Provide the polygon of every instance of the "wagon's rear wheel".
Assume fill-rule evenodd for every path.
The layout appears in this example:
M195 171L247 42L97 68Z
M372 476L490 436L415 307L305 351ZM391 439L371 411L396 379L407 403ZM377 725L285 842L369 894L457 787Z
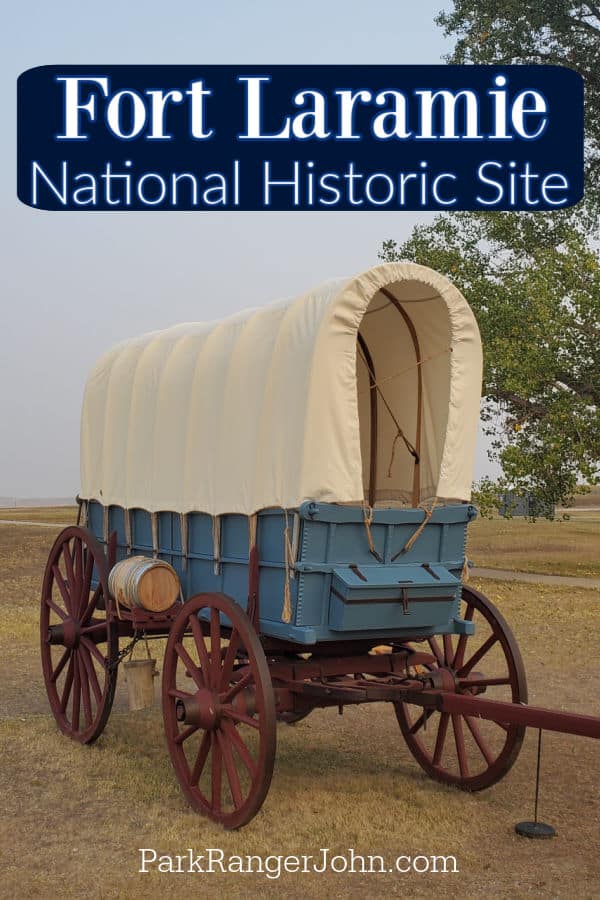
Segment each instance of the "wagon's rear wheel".
M222 594L199 594L186 602L173 625L166 646L163 669L163 713L167 743L173 766L187 799L195 809L228 828L238 828L250 821L261 807L270 786L275 757L276 731L275 699L266 658L258 637L246 614L234 601ZM221 628L230 635L222 640Z
M60 533L49 554L42 587L40 626L42 667L50 705L61 732L82 743L93 743L103 731L112 706L117 675L114 664L118 654L118 636L115 625L107 619L106 609L109 605L107 561L103 548L91 532L78 526L69 526ZM92 581L97 585L92 592Z
M410 750L423 769L436 780L472 791L484 789L499 781L510 769L516 760L525 734L525 726L500 724L465 715L444 713L406 703L395 705L397 719ZM435 668L447 668L454 674L459 692L481 693L488 699L527 703L526 677L520 653L512 632L502 616L489 600L476 590L463 587L461 617L476 624L473 636L447 636L429 639L430 650L436 659Z

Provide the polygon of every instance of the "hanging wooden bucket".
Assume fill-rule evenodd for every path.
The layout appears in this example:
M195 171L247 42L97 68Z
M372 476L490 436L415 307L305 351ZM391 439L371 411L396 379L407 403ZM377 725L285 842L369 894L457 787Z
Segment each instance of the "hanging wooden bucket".
M123 663L125 672L128 694L128 703L130 712L152 707L154 702L154 681L156 661L151 658L134 660Z
M130 609L137 607L154 612L161 612L170 608L177 600L180 595L180 584L178 576L173 567L163 560L142 556L133 556L118 562L109 572L109 591L120 606Z

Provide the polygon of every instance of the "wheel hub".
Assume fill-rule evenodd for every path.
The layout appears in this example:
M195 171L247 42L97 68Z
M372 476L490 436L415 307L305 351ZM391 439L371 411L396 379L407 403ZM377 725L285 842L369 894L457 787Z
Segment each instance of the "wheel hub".
M205 688L197 691L194 696L186 700L178 699L176 703L176 712L177 720L187 725L196 726L210 732L215 729L220 719L221 712L218 694Z
M48 630L47 643L53 645L61 645L71 649L78 647L80 640L80 623L72 618L67 618L61 624L50 626Z
M434 689L446 692L451 692L453 693L457 691L457 683L454 671L447 667L440 667L429 672L424 676L424 680Z

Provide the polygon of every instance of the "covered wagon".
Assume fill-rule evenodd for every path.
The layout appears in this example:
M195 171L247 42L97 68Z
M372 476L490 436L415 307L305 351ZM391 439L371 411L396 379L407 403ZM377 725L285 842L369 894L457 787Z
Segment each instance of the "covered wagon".
M478 327L465 298L445 277L421 265L383 264L355 277L330 281L307 294L208 323L180 325L124 342L98 361L86 385L81 430L81 524L65 529L50 554L42 594L42 655L49 700L61 730L85 744L98 738L110 713L119 662L138 639L167 636L161 689L166 738L174 769L192 806L228 827L242 826L259 810L269 788L275 755L276 722L295 723L316 708L389 700L410 751L431 777L472 790L488 787L505 774L516 758L528 721L521 712L527 699L523 662L507 624L485 597L466 586L466 529L476 512L470 499L480 400L482 357ZM128 598L119 573L154 569L162 565L177 583L156 580L154 590Z

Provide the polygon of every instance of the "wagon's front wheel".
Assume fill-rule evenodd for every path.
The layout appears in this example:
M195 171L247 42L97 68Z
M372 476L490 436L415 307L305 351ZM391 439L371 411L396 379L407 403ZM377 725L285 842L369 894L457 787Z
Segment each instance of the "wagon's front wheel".
M276 740L276 718L274 694L266 658L258 637L246 614L235 602L224 594L198 594L185 603L171 629L166 646L163 669L163 714L167 744L174 768L185 795L193 808L227 828L239 828L251 820L261 807L269 789L274 765Z
M107 560L103 547L89 530L77 526L69 526L60 533L50 552L43 580L40 623L42 668L50 706L61 731L76 741L88 744L96 740L103 730L111 710L117 680L118 633L106 610L110 607Z
M407 703L400 703L395 706L397 719L408 747L423 769L434 779L470 791L482 790L499 781L510 769L516 760L525 734L525 726L497 723L469 715L452 714ZM435 662L431 668L442 668L450 671L458 692L483 694L483 698L518 703L527 703L526 677L520 653L512 632L501 614L486 597L474 589L463 587L461 617L475 624L474 635L433 637L428 640Z

